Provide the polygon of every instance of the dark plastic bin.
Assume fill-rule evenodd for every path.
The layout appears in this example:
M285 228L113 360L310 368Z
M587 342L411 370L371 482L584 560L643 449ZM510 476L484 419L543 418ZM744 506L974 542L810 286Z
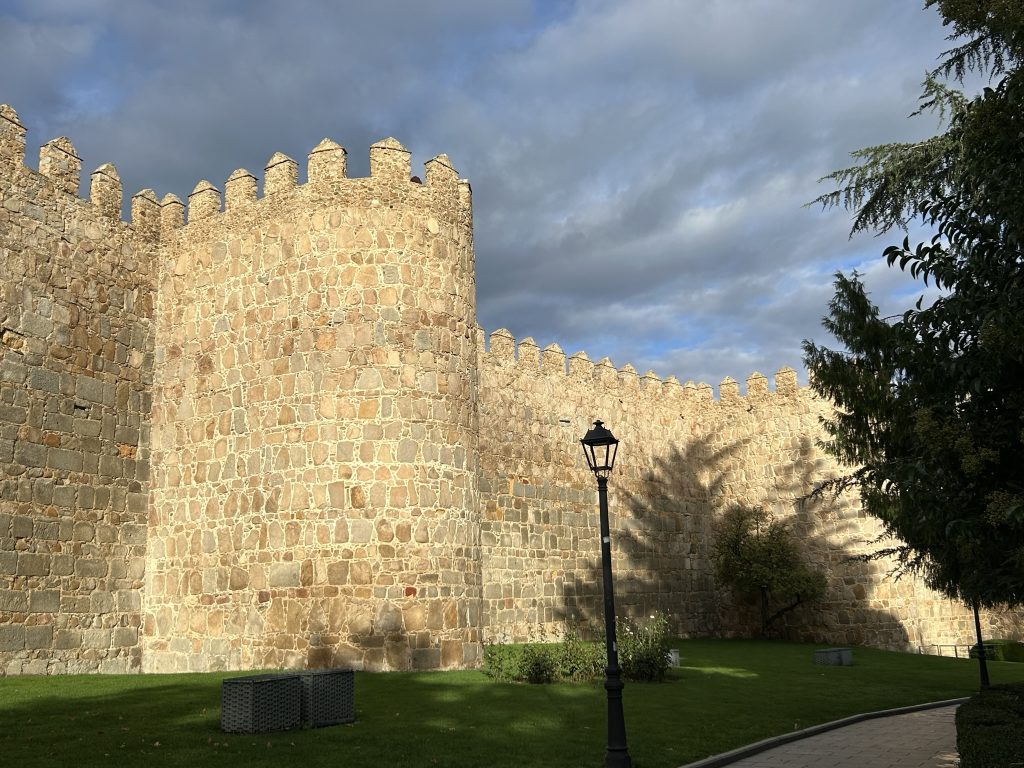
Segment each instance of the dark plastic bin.
M222 682L221 731L227 732L252 733L276 731L300 728L302 724L303 682L298 674L266 674L227 679Z
M302 683L302 721L305 726L320 727L353 722L355 718L354 705L354 674L352 670L334 669L308 670L298 673Z

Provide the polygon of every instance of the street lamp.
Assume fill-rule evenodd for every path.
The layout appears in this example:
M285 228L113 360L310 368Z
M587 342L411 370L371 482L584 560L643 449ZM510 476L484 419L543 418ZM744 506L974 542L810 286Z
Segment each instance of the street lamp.
M618 441L599 419L581 440L588 466L597 478L600 516L601 546L603 572L605 627L607 662L605 687L607 692L608 712L608 744L605 759L605 768L631 768L631 760L628 752L622 703L622 683L617 651L607 491L607 481L615 463Z

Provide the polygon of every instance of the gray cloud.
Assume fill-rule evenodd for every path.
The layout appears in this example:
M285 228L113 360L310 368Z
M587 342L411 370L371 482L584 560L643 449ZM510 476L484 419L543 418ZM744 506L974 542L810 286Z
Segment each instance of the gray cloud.
M873 143L921 138L937 128L930 118L908 121L924 73L946 45L938 15L913 3L873 0L851 3L697 0L587 0L539 3L522 0L338 4L310 0L164 4L26 0L0 12L0 67L19 74L0 95L18 109L36 145L58 134L70 135L89 169L115 161L129 194L145 186L185 196L200 177L220 185L236 166L257 172L275 150L301 159L326 134L348 146L353 174L366 173L368 144L392 134L411 147L417 164L442 151L473 184L477 227L478 313L484 328L507 327L515 334L668 374L712 381L800 364L800 339L820 337L834 270L861 267L881 304L895 312L912 292L907 279L878 265L887 239L847 238L849 215L801 207L824 190L816 179L848 161L848 151Z

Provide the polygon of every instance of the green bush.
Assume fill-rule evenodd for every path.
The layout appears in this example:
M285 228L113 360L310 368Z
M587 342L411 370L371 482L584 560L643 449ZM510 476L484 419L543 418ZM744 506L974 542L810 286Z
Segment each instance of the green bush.
M961 768L1010 768L1024 766L1024 683L995 685L977 694L958 708L956 715L957 739Z
M520 674L520 678L532 684L544 684L553 682L556 674L556 654L550 646L542 644L528 644L524 649Z
M559 649L557 675L559 679L577 682L587 681L598 677L602 672L605 662L605 653L601 644L582 640L574 629L567 630Z
M525 646L516 644L502 644L488 643L484 646L483 672L493 679L504 682L509 682L522 679L520 675L523 665Z
M603 640L595 642L585 641L574 628L570 627L566 631L560 643L485 644L483 671L493 679L506 682L550 683L554 681L583 682L597 678L603 674L606 660ZM669 648L668 621L662 614L656 614L643 626L627 621L617 621L617 636L620 665L624 679L637 681L659 681L663 679L669 666L668 652Z
M1024 644L1018 641L1006 639L993 639L984 641L986 659L998 661L1019 662L1024 662ZM977 658L979 654L978 643L969 649L969 658Z
M669 666L669 627L667 618L660 613L654 615L643 627L628 621L618 621L616 630L620 663L623 677L628 680L641 681L662 681Z
M584 641L574 627L570 626L566 631L560 643L537 642L524 644L486 644L484 648L483 671L493 679L506 682L546 683L555 681L584 682L598 677L604 670L604 649L601 643Z

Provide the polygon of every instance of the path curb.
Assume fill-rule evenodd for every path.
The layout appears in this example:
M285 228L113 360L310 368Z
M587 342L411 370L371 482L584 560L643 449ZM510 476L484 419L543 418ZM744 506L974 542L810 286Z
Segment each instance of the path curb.
M778 746L871 719L886 717L957 705L967 702L970 697L953 699L859 714L763 740L723 753L681 766L680 768L718 768Z

